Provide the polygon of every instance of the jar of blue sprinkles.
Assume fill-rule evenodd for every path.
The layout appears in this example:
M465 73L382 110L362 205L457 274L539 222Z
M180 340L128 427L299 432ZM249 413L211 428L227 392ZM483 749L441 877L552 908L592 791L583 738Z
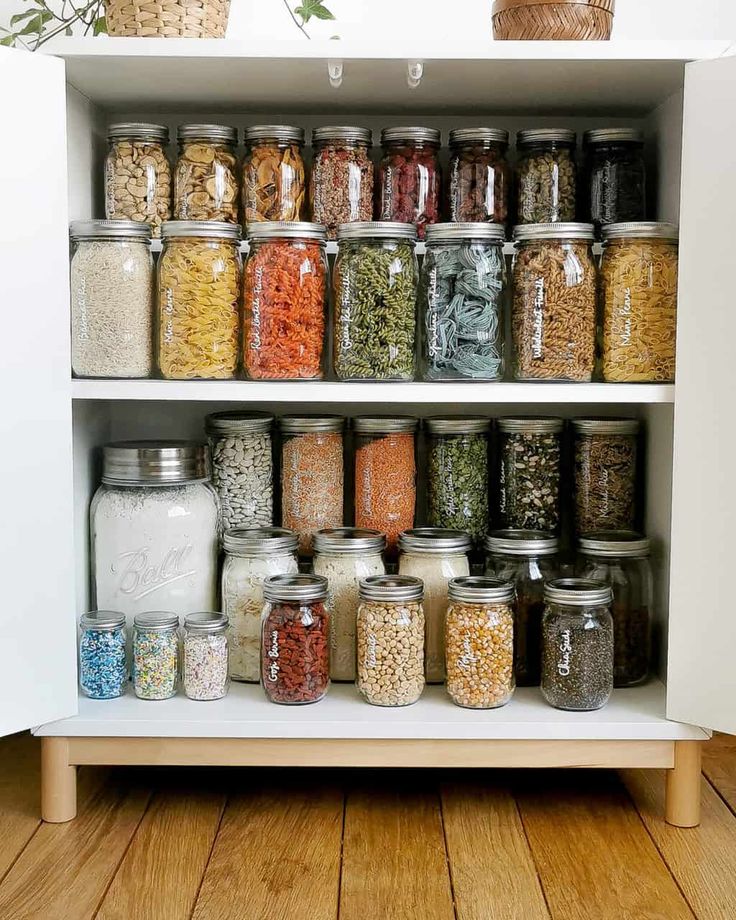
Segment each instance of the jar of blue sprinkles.
M124 613L112 611L92 611L83 614L80 620L79 660L80 685L84 694L93 699L111 699L124 695L128 675L127 671L125 617Z

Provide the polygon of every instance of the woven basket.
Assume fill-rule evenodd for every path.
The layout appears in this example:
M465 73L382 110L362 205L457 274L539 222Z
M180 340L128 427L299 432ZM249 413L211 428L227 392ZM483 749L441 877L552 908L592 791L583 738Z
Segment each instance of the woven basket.
M493 26L494 38L498 40L610 40L615 8L615 0L493 0Z
M230 0L106 0L106 19L109 36L220 38L224 37L229 16Z

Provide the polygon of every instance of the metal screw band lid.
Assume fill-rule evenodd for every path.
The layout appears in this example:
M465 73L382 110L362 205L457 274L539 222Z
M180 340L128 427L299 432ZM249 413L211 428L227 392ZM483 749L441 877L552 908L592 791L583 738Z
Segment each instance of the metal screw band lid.
M361 599L380 601L390 603L421 601L424 593L424 585L421 579L411 576L378 575L365 578L359 581L359 595Z
M225 614L218 612L195 612L185 616L184 621L184 626L188 631L200 634L209 634L223 632L228 626L229 620Z
M186 124L178 126L177 135L179 141L200 140L225 143L233 145L237 145L238 135L237 128L231 126L214 124Z
M564 424L562 419L556 418L534 417L521 417L509 417L499 418L497 423L500 432L507 433L557 434L562 432Z
M676 224L668 222L653 222L623 222L605 225L601 231L604 242L626 239L657 239L675 242L679 240L679 228Z
M121 240L128 239L132 241L147 242L151 240L151 228L149 224L140 221L118 220L77 220L70 223L70 236L72 240L97 239L114 239Z
M207 416L205 420L205 429L207 434L214 435L236 436L248 433L266 433L271 431L275 416L264 412L247 412L227 411L229 412L214 413Z
M541 531L518 529L504 529L491 532L486 538L485 544L487 552L517 556L543 556L556 554L559 549L559 539L552 533Z
M589 418L587 419L573 419L572 423L575 434L602 435L634 435L638 433L641 423L635 419L609 418Z
M415 241L417 237L417 229L413 224L390 221L360 221L349 223L343 223L338 226L337 236L338 242L345 240L369 239L386 240L404 240Z
M179 221L166 221L161 226L161 235L163 240L178 238L191 238L222 239L240 241L241 237L241 225L218 221L191 221L181 220Z
M595 129L586 131L583 136L583 141L584 145L602 144L611 143L629 143L644 144L644 134L642 130L631 128L604 128L602 129Z
M327 229L324 225L316 223L303 221L296 222L282 221L265 221L251 223L247 226L246 233L247 239L256 242L263 240L281 239L326 241Z
M280 428L282 434L333 433L341 433L345 425L345 420L342 416L328 415L291 415L280 418Z
M561 222L559 223L529 224L516 226L513 231L513 241L520 242L554 240L574 240L593 241L595 237L594 225L588 223L572 222Z
M515 586L513 582L486 576L465 576L451 579L448 584L448 600L453 601L459 601L469 603L508 603L514 600L515 594Z
M424 421L429 434L461 434L489 433L491 428L491 419L482 417L430 417Z
M175 613L164 611L152 611L137 614L134 618L134 625L138 628L149 631L161 631L179 628L179 618Z
M322 126L312 130L312 144L328 144L331 142L351 142L368 146L372 146L372 133L370 129L356 126Z
M203 443L184 441L151 441L116 442L105 445L103 449L103 467L102 482L109 484L136 483L143 484L178 484L209 479L210 470L207 446Z
M608 557L645 557L650 554L651 544L650 540L638 533L630 531L609 531L605 532L592 532L581 534L579 541L579 549L580 553L587 556Z
M255 527L253 528L230 528L224 531L222 539L223 550L228 554L243 557L281 555L291 554L297 552L298 542L298 536L293 532L287 529L278 527Z
M315 575L299 574L297 575L276 575L265 579L263 587L264 599L268 601L323 601L327 595L328 583L326 577Z
M377 530L345 527L318 530L314 536L313 547L316 554L354 554L358 555L382 553L386 546L386 536Z
M600 582L579 578L562 578L546 582L544 586L544 600L549 603L578 607L607 606L612 602L613 596L611 587Z
M407 530L401 533L399 537L399 550L404 553L433 555L456 554L468 553L472 546L471 536L463 531L430 527L421 527Z
M115 611L99 610L85 612L80 618L80 628L97 631L114 631L125 627L126 618L124 613Z
M272 140L278 142L294 143L299 145L303 145L305 140L305 132L303 128L297 126L283 125L256 125L245 128L245 143L250 144L254 142Z
M359 416L353 419L353 428L356 433L364 434L414 433L418 426L418 419L406 416Z
M413 126L400 126L385 128L381 131L381 144L401 143L403 141L410 141L439 145L441 144L441 131L436 128Z
M506 238L506 231L504 225L484 222L447 222L428 225L426 229L426 243L478 240L485 242L491 242L504 243Z
M523 147L547 143L564 145L574 147L577 140L577 136L575 131L569 129L547 128L540 129L528 129L517 132L517 146Z
M509 133L506 129L483 127L471 128L460 128L452 129L449 134L449 144L451 147L465 144L482 143L492 143L508 145L509 141Z
M169 129L163 125L144 123L127 122L125 123L117 123L109 125L107 129L107 140L136 140L167 144L169 140Z

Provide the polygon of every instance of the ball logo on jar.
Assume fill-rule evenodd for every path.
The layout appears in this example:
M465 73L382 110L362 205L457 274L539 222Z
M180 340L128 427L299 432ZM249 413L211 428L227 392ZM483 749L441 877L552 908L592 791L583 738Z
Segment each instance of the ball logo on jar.
M279 655L279 637L277 629L271 632L271 639L267 654L270 660L267 670L267 679L271 682L277 682L280 669L278 661Z
M164 553L160 563L155 563L150 559L148 547L143 547L132 551L119 554L111 566L112 574L119 574L118 591L122 594L138 600L151 594L157 590L178 581L196 575L196 570L187 567L187 561L193 550L191 543L178 547L173 547Z
M561 631L561 639L559 649L561 654L558 662L557 669L560 676L567 677L570 675L570 663L572 650L571 635L570 629Z

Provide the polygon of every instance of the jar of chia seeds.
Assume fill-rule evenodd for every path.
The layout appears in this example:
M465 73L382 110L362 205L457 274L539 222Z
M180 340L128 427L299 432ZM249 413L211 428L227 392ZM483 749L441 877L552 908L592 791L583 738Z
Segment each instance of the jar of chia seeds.
M586 131L583 140L586 162L586 177L589 200L590 218L598 232L605 225L619 222L642 221L646 219L646 167L644 157L644 136L641 130L623 127L598 129Z
M169 612L145 612L135 616L133 636L133 684L135 693L138 698L146 700L162 700L175 696L180 668L179 619L177 615Z
M560 523L561 445L563 422L560 418L507 417L498 419L500 464L497 521L499 528L559 532Z
M79 656L80 686L84 694L92 699L111 699L124 695L127 679L127 662L126 651L125 614L113 611L89 611L80 617Z
M566 129L547 128L520 131L517 136L517 148L519 156L517 164L517 224L538 224L575 221L576 217L576 166L575 162L576 132Z

